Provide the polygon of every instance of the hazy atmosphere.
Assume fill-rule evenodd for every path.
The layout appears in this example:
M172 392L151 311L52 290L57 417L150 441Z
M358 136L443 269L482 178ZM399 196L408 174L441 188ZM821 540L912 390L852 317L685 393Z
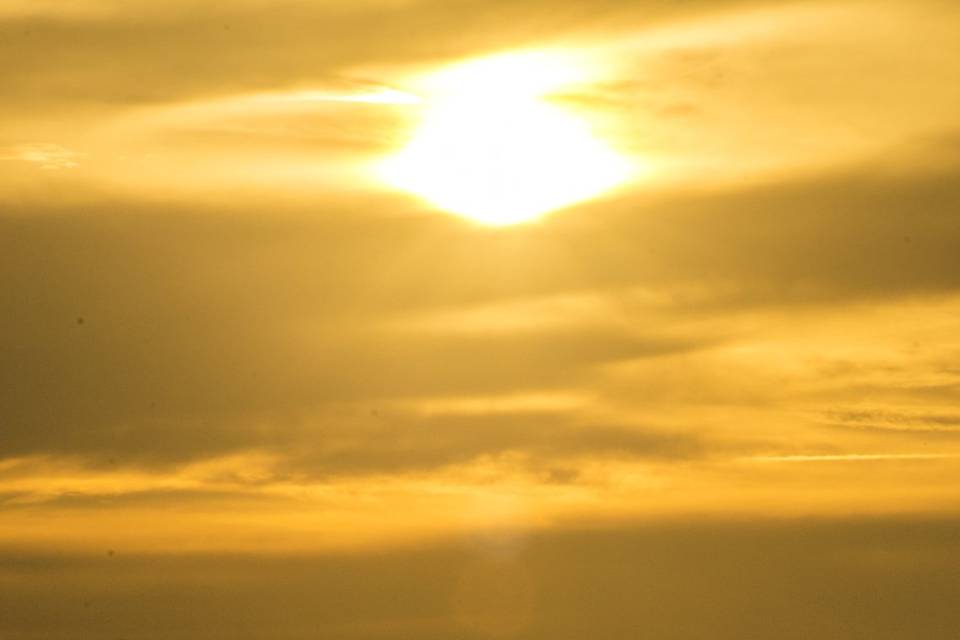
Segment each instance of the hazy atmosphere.
M469 640L952 640L960 636L960 4L949 0L828 1L499 0L0 0L0 637L4 640Z

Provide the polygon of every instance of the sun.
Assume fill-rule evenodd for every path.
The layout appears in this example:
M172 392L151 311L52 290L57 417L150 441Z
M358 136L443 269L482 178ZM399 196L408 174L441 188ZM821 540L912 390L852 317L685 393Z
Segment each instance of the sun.
M624 182L632 171L628 161L595 137L587 120L549 100L549 95L582 80L583 69L557 55L529 53L499 56L461 64L434 75L428 82L423 118L406 147L377 167L380 175L388 184L423 198L436 207L486 225L501 226L533 220L549 212L597 196Z

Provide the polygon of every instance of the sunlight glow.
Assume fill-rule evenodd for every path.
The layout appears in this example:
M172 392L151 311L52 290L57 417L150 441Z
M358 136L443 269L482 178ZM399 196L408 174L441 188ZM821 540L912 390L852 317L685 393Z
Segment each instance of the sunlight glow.
M259 99L277 102L333 102L392 105L404 105L419 104L421 100L419 96L387 87L383 87L377 90L364 93L348 94L340 94L318 91L310 91L279 95L280 96L268 95Z
M632 171L628 162L594 136L586 119L548 100L549 95L584 79L583 69L559 56L532 53L500 56L462 64L435 75L427 84L428 98L424 118L407 147L381 165L378 172L387 183L420 196L437 207L487 225L507 225L532 220L548 212L599 195L622 183Z

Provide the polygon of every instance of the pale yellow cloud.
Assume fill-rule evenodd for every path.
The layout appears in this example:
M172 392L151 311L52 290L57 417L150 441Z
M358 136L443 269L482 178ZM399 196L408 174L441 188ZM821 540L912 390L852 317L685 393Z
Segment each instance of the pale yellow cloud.
M13 146L7 150L7 155L0 155L0 160L11 161L20 161L35 165L44 170L55 170L72 169L80 166L80 162L87 154L69 149L54 143L31 143Z

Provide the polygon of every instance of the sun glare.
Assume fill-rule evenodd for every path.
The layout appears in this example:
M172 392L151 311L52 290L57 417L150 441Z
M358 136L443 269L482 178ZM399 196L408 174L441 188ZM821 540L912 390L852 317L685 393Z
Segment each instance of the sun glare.
M434 75L425 85L427 96L423 119L407 146L379 166L380 174L387 183L417 195L441 209L489 225L509 225L538 218L547 212L594 197L622 183L630 173L630 163L595 137L586 119L550 101L549 95L584 80L583 68L558 56L543 54L518 54L485 59L462 64Z

